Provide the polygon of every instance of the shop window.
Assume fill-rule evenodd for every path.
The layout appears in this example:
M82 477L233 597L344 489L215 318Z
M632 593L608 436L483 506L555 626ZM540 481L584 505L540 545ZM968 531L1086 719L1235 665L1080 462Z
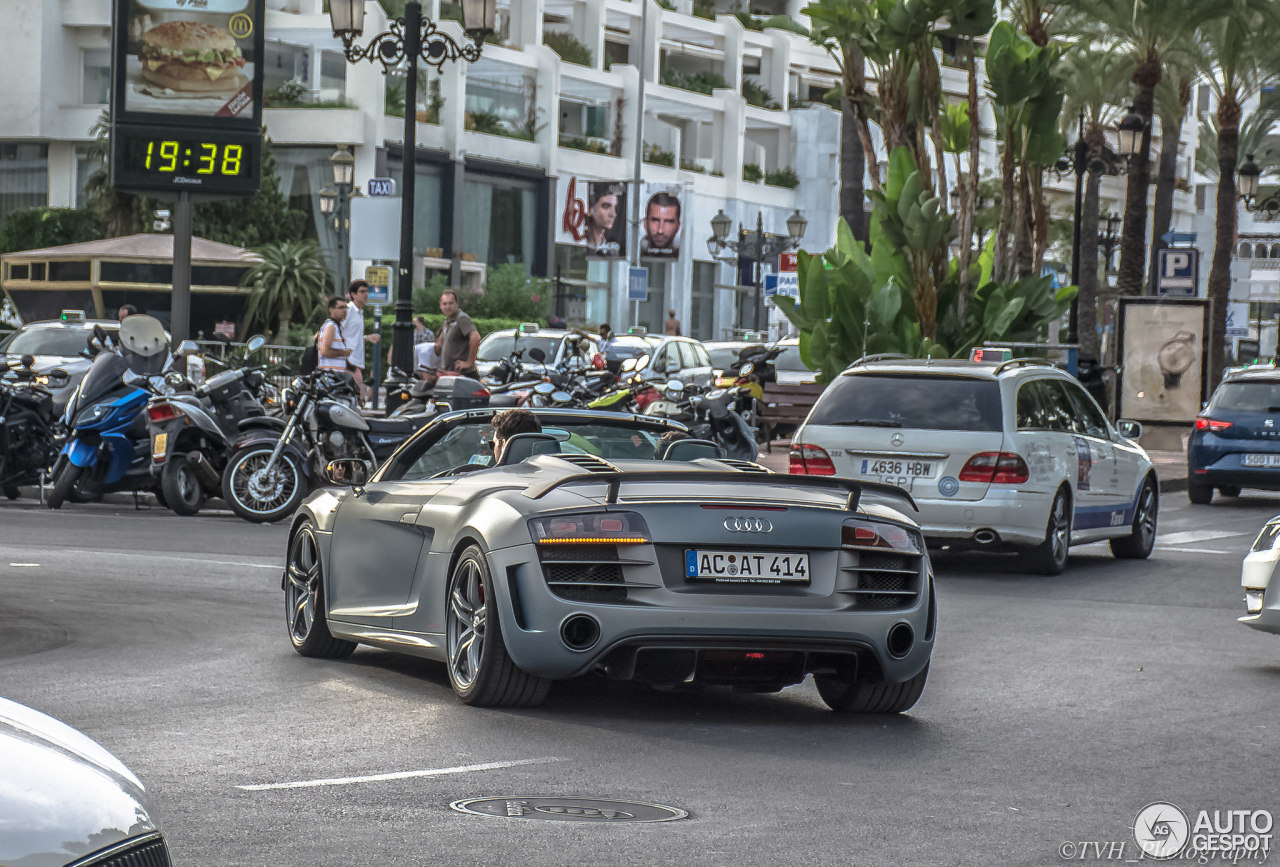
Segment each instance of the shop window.
M464 182L462 194L465 205L458 247L464 253L469 253L491 266L509 263L523 263L529 271L533 266L536 239L539 235L536 186L534 182L511 178L468 176Z
M48 144L7 141L0 141L0 224L11 212L34 207L45 207L48 203Z

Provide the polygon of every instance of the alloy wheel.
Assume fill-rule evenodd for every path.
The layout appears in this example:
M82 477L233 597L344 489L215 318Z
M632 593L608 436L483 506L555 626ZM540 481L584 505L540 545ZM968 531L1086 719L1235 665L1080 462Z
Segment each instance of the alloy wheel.
M320 591L321 568L317 544L310 527L303 527L295 536L290 547L286 568L287 577L286 592L286 610L288 614L290 635L295 644L300 644L308 638L315 622Z
M1051 538L1052 554L1055 561L1066 561L1069 542L1069 520L1067 514L1066 498L1058 496L1054 501L1050 518L1051 524L1050 534Z
M447 631L447 644L450 672L454 683L461 689L467 689L476 679L480 666L485 637L487 614L482 577L477 564L468 558L460 565L451 583L448 604Z
M1136 522L1136 529L1144 546L1150 546L1153 542L1156 534L1157 524L1156 496L1154 488L1149 484L1144 487L1138 507L1138 516Z

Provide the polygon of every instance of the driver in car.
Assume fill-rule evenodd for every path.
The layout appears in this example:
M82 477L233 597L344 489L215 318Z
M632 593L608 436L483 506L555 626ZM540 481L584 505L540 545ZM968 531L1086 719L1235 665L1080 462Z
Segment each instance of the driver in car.
M537 417L525 408L513 408L494 415L492 423L493 435L490 444L494 466L500 461L508 439L516 434L527 433L542 433L542 427Z

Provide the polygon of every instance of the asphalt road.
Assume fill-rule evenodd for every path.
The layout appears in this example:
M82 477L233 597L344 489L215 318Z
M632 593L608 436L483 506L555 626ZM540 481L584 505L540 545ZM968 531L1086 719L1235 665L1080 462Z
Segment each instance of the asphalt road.
M1063 843L1127 841L1126 857L1137 857L1130 829L1140 808L1162 799L1185 809L1280 809L1275 782L1280 639L1240 627L1239 559L1280 501L1256 496L1194 509L1173 493L1165 498L1158 551L1147 563L1118 563L1102 545L1075 550L1066 574L1054 579L1024 575L1015 556L938 556L940 625L929 686L911 714L893 718L837 716L825 709L810 683L765 697L718 690L678 694L619 687L590 678L556 685L544 707L517 712L469 709L454 700L442 666L365 648L339 663L302 659L285 636L279 580L286 527L248 525L227 514L186 518L117 506L72 506L52 514L25 500L0 504L0 692L85 730L123 760L148 784L179 865L660 864L1060 864ZM651 825L585 825L465 816L448 809L457 798L492 795L572 795L652 801L690 811L688 820ZM319 781L304 787L244 788Z

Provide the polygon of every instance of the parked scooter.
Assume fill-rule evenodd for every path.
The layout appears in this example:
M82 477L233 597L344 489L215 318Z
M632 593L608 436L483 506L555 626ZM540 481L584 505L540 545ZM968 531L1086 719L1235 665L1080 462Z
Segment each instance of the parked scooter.
M388 415L397 419L453 409L467 409L488 406L491 394L480 380L451 372L442 372L434 382L419 379L410 382L404 392L406 399L397 398L399 404Z
M41 375L33 369L34 356L22 355L20 367L0 360L0 445L0 490L9 500L20 496L20 486L39 483L41 474L56 458L59 446L55 428L57 420L52 394L47 387L62 388L68 383L69 375L65 370L55 369Z
M611 388L586 404L588 408L640 414L653 401L659 398L659 391L642 375L650 363L650 356L646 354L637 359L633 358L624 359L621 363L619 377Z
M352 388L350 376L321 370L296 377L281 395L287 412L280 429L256 428L245 433L236 442L222 477L222 496L237 515L252 522L273 522L291 514L313 486L321 483L326 466L333 460L350 457L379 464L410 435L433 419L433 415L388 419L365 418L345 402L347 391Z
M153 488L149 457L150 440L144 411L149 395L147 390L124 382L125 374L144 377L161 375L172 360L162 324L150 315L135 314L122 320L117 343L111 346L101 326L94 326L94 337L103 348L95 356L93 364L68 402L62 422L70 433L52 469L52 485L45 504L56 510L69 498L87 502L110 490Z
M266 379L264 366L246 366L217 373L198 386L178 373L168 374L147 405L148 426L151 438L151 473L157 479L165 504L178 515L196 515L207 496L220 496L221 478L232 450L232 445L247 427L272 427L274 420L267 419L263 401ZM266 344L263 336L254 336L246 343L249 354Z
M650 403L645 410L645 414L665 417L685 423L694 437L714 441L726 451L726 457L755 462L758 457L758 445L750 427L739 413L732 409L734 395L728 390L719 388L700 393L696 386L687 386L681 380L671 379L665 385L662 397Z

